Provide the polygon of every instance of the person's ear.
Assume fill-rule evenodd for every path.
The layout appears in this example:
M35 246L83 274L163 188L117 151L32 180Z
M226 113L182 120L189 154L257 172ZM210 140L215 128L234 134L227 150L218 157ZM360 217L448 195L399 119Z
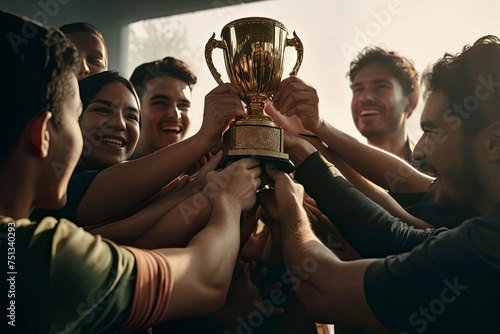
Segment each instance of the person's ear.
M418 94L414 91L412 92L406 96L406 101L407 99L406 105L404 111L407 115L407 118L409 118L413 112L416 107L418 103Z
M490 129L490 133L488 139L488 159L493 162L500 162L500 121L499 121L490 126L489 131Z
M49 111L47 111L42 114L36 117L31 128L31 143L35 151L37 156L43 158L47 157L49 149L50 139L50 135L48 127L49 121L52 117L52 113Z

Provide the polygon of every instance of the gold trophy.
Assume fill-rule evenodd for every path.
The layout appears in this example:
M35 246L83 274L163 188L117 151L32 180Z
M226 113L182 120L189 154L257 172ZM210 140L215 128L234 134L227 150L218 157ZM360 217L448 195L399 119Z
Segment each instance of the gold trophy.
M289 173L293 171L294 167L284 149L283 129L268 116L264 114L264 105L268 99L272 99L282 78L285 46L294 46L297 53L297 59L290 76L296 75L300 67L303 57L303 47L301 42L294 31L293 38L287 38L288 32L283 24L273 19L260 17L249 17L233 21L224 26L221 32L221 40L215 40L215 32L205 46L205 57L209 68L217 83L224 84L212 61L212 52L214 48L224 49L225 66L232 84L241 87L244 93L243 101L246 105L247 111L244 117L232 123L230 127L224 135L223 142L225 157L224 163L249 156L271 162L279 169Z

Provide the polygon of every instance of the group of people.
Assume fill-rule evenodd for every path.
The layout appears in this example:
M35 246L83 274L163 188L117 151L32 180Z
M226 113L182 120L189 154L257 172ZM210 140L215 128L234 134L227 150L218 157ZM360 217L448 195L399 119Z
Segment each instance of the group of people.
M369 145L361 143L322 120L316 89L295 76L284 79L265 111L285 130L285 149L297 169L290 175L252 158L243 158L221 169L220 140L232 121L245 115L242 88L224 83L206 94L202 126L194 136L184 139L190 122L191 94L197 78L183 61L170 57L137 66L129 80L108 69L107 51L103 36L89 23L73 23L55 29L0 10L0 41L7 65L0 81L5 120L0 130L0 244L8 262L3 291L7 295L5 329L25 333L205 332L222 333L317 333L324 329L318 324L334 324L336 333L359 331L409 333L494 332L500 292L497 282L500 272L500 38L485 35L456 54L447 53L421 76L426 100L421 120L423 135L415 145L408 136L405 126L419 99L419 76L410 59L377 47L366 48L351 64L352 118Z

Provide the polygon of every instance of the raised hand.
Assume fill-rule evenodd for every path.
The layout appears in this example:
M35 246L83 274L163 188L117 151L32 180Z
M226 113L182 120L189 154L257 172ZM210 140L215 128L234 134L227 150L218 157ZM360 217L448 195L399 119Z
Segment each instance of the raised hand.
M261 182L260 178L261 170L259 166L259 161L254 159L245 158L237 161L224 169L220 171L211 171L206 175L207 183L205 187L205 193L212 203L217 200L221 199L225 201L230 205L236 208L240 208L244 212L250 210L254 205L256 201L256 191Z
M289 117L298 116L302 122L304 128L314 133L321 125L323 121L319 115L319 99L315 89L297 77L290 77L283 80L278 87L278 91L273 100L273 107L277 109L281 114Z
M288 133L295 135L303 134L310 135L315 135L310 131L305 129L299 116L297 115L291 116L289 117L280 113L273 105L273 103L269 102L265 104L265 111L267 115L268 115Z
M265 191L261 191L262 195L262 204L268 215L275 220L283 224L281 217L286 213L294 206L302 206L304 195L304 190L303 186L293 181L289 175L277 169L271 164L267 163L266 166L266 171L268 175L274 182L274 192Z
M223 132L227 129L229 125L235 118L244 116L245 112L241 99L244 94L240 87L234 86L230 84L224 84L215 88L205 97L205 101L203 121L202 125L199 131L199 136L205 140L209 140L213 147L219 144L222 137Z

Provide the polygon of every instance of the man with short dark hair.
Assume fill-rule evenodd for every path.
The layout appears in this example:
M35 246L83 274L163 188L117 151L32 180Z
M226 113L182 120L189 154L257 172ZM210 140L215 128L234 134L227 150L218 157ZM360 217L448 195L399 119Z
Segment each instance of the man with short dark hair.
M183 139L189 127L191 118L191 97L192 89L197 80L194 74L184 62L172 57L165 57L163 59L139 65L131 75L130 80L134 86L141 100L141 133L138 144L132 158L142 157L179 141Z
M385 150L398 156L411 163L413 145L408 137L406 126L407 120L417 105L419 89L418 82L418 74L414 67L413 62L407 58L399 55L393 51L387 51L377 47L371 47L363 50L350 65L349 77L353 94L351 104L351 109L354 122L358 130L367 139L369 144Z
M274 194L263 194L265 211L280 223L283 252L286 266L296 284L297 293L316 320L353 328L404 333L489 333L497 331L500 264L500 39L494 36L485 36L456 55L445 54L423 78L427 88L427 100L422 114L421 125L424 133L415 148L415 158L437 174L436 201L456 207L463 207L475 213L473 218L465 220L455 228L416 229L403 223L366 198L343 179L338 170L308 143L298 139L289 144L290 157L298 167L294 177L316 201L320 210L326 215L361 256L367 259L342 262L314 235L303 207L303 187L293 182L289 176L269 166L266 173L275 181ZM277 103L288 116L299 115L304 127L323 140L333 129L318 116L317 104L296 103L309 94L312 101L318 100L314 91L295 86L296 92L280 94Z

